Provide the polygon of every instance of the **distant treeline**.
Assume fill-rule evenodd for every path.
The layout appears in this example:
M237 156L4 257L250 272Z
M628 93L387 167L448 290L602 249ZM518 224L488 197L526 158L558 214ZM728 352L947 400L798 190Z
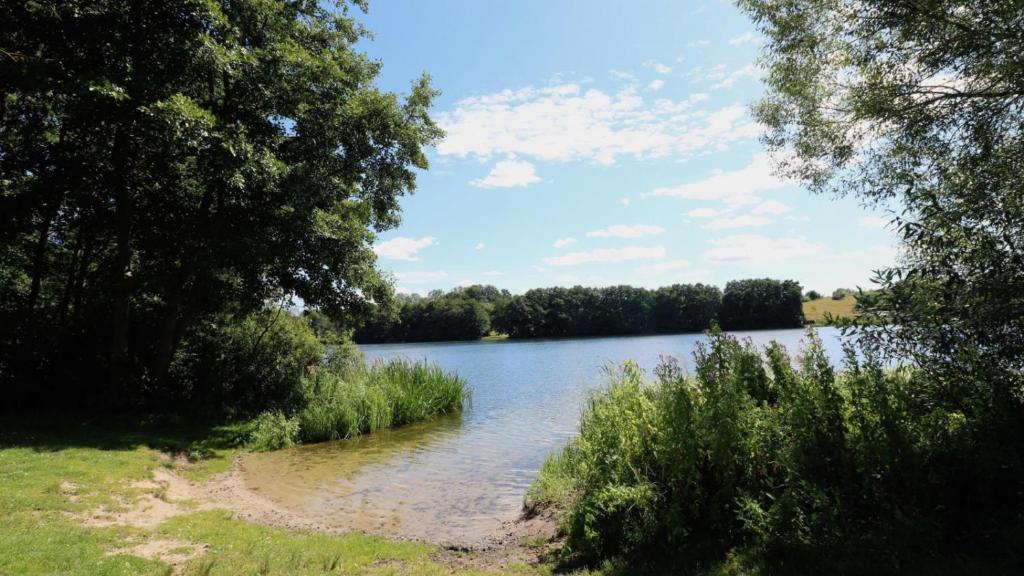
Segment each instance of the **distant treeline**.
M750 279L728 282L724 291L715 286L702 284L675 284L653 290L622 285L600 288L577 287L534 288L519 296L492 286L459 287L449 292L433 291L427 296L401 295L393 308L377 308L354 336L356 341L362 343L417 341L476 340L494 331L515 338L538 338L693 332L708 329L715 320L726 330L738 330L801 327L804 323L801 285L793 280Z

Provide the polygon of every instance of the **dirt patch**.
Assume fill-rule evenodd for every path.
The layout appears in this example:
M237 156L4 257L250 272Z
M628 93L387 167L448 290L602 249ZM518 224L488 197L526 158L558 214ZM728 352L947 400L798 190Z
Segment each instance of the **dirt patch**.
M503 523L502 527L484 545L475 547L465 547L451 546L444 548L434 556L436 560L458 570L470 569L487 570L497 570L513 564L525 564L533 566L540 564L549 556L557 543L559 524L554 511L547 510L527 516L525 515L516 520Z
M254 492L246 486L241 462L236 460L228 471L215 476L205 483L192 482L164 466L154 469L152 479L134 482L132 488L142 493L132 501L124 501L118 509L98 508L77 518L86 525L99 527L116 525L152 529L172 517L203 510L223 510L231 513L235 518L264 525L288 529L340 535L353 532L352 528L329 525L285 508ZM442 545L435 559L454 568L496 569L515 563L538 564L550 550L557 532L557 522L552 513L541 513L504 524L487 542L474 546ZM177 571L189 560L203 553L207 545L153 538L132 547L113 550L110 554L128 554L165 561ZM395 539L395 535L382 532L377 535Z
M164 468L158 468L154 470L152 479L133 482L131 487L142 493L133 501L121 501L121 507L113 510L102 506L88 513L82 521L88 526L104 527L117 525L151 529L156 527L171 517L203 509L215 508L210 502L196 501L197 491L191 483L178 475Z
M107 555L129 555L163 561L171 566L173 573L181 573L188 561L205 553L209 546L205 544L199 544L191 542L171 539L152 539L128 548L123 548L110 551Z
M78 487L76 483L65 480L59 484L59 489L63 497L64 497L71 502L78 502L78 493L77 495Z

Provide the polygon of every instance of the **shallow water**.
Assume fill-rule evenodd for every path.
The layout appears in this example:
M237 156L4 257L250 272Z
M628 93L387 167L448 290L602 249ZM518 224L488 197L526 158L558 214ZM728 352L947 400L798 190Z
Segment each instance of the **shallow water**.
M482 542L521 511L523 496L546 455L562 445L574 434L585 395L605 384L601 368L631 359L650 371L662 355L676 356L684 366L692 363L691 353L702 334L579 339L376 345L361 346L368 360L400 357L433 362L464 377L472 392L472 403L459 415L349 440L301 446L281 451L249 455L242 461L248 487L280 504L329 525L436 541L469 544ZM775 339L795 354L804 335L803 330L777 330L735 333L762 345ZM831 327L817 330L833 363L841 360L840 335Z

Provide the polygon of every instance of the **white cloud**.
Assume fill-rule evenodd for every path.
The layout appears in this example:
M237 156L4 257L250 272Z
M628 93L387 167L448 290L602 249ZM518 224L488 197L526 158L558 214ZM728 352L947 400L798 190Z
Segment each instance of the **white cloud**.
M664 75L671 74L672 68L660 62L652 60L649 60L644 63L645 67L652 69L659 74Z
M786 213L792 211L791 207L781 202L773 200L768 200L755 207L752 211L753 214L772 214L776 215Z
M564 255L544 258L543 262L551 266L571 266L595 262L608 263L641 260L655 260L664 258L666 251L663 245L650 247L630 246L621 248L599 249L589 251L568 253Z
M647 225L613 225L603 229L588 231L586 237L613 238L637 238L645 236L662 234L665 230L661 226Z
M720 214L720 211L712 208L698 208L687 211L684 215L689 217L702 219L707 218L712 218Z
M646 86L649 91L657 91L661 89L665 84L664 80L659 79L655 79Z
M447 272L443 271L414 271L412 272L399 272L395 274L396 278L401 282L408 284L428 284L442 280L448 276Z
M562 248L568 246L577 242L576 238L569 237L565 237L567 238L562 238L558 239L553 243L553 247L558 248Z
M505 273L500 271L492 270L488 271L486 271L481 274L484 276L495 277L499 276L503 276Z
M691 266L690 262L684 259L678 259L676 260L672 260L661 262L643 267L641 270L646 271L653 271L660 272L676 270L688 268Z
M711 221L704 225L703 228L712 230L729 229L748 227L755 227L767 225L772 221L763 217L747 215L742 215L731 218L718 218Z
M672 197L695 200L718 200L732 206L756 203L760 201L754 193L784 187L787 183L773 174L767 154L762 153L755 156L751 163L740 169L732 171L715 170L708 178L672 187L660 187L643 194L645 196Z
M478 243L477 243L475 247L475 250L483 250L486 246L486 244L482 242Z
M704 255L707 260L714 262L755 262L759 263L822 255L828 251L827 247L821 244L811 242L802 236L794 237L771 238L762 235L750 234L739 234L708 241L712 247L705 251Z
M712 87L715 89L728 88L734 85L736 82L745 77L756 77L760 71L752 64L749 64L728 74L723 75L720 80Z
M417 253L424 248L437 244L437 239L430 236L419 238L404 237L400 236L374 245L373 249L378 257L387 259L413 261L419 260Z
M631 203L631 199L627 197L624 197L619 200L620 204L624 205L625 206L629 206Z
M890 223L891 219L886 217L879 217L865 216L858 219L858 224L862 227L876 229L885 228Z
M754 44L759 42L759 37L752 32L749 31L744 34L730 38L728 43L731 45Z
M703 39L692 41L687 43L687 47L692 47L690 48L699 47L706 47L710 45L710 41Z
M510 159L498 161L485 178L472 180L470 184L477 187L486 188L500 188L521 187L538 182L540 179L536 174L534 166L529 162Z
M497 156L523 156L538 160L555 162L588 161L610 166L623 156L641 159L677 156L685 159L705 150L721 148L732 142L757 139L761 131L748 115L745 107L737 103L716 110L694 109L696 105L708 99L707 94L694 94L680 100L661 98L646 101L632 86L612 95L597 89L584 89L578 84L558 84L543 88L528 87L464 99L456 103L454 110L437 114L438 122L448 135L437 147L439 155L487 159ZM485 186L524 185L537 177L523 165L508 178L494 173L473 184Z

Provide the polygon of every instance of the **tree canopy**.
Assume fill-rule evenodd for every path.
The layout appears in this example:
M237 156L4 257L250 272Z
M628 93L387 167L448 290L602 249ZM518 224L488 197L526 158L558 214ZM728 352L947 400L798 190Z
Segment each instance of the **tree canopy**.
M900 264L879 274L882 291L862 301L865 341L895 356L910 358L926 369L952 373L1004 387L1024 370L1024 111L1024 29L1020 2L1014 0L944 1L739 0L767 38L764 55L768 93L754 111L767 130L766 143L777 152L782 171L805 182L813 191L856 195L866 203L892 209L893 225L903 241Z
M486 335L490 329L514 338L542 338L696 332L708 329L717 321L725 328L733 330L800 327L804 324L800 285L790 280L755 279L729 282L724 293L716 286L700 284L675 284L653 290L623 285L598 288L580 286L536 288L517 296L491 286L460 287L449 292L433 291L426 297L399 295L397 307L379 306L353 336L360 342L471 340Z
M415 188L416 170L428 167L423 149L442 135L427 113L435 93L426 76L414 82L405 98L379 90L374 83L381 65L354 48L366 32L351 14L354 3L340 2L333 9L315 0L287 2L222 2L199 0L92 1L7 3L0 7L0 326L0 378L16 382L19 374L57 383L67 373L103 386L105 400L120 399L131 381L151 387L170 386L165 377L179 344L199 322L224 312L239 315L262 308L268 300L292 296L333 315L360 313L370 300L386 301L392 288L374 267L373 233L394 227L399 221L399 198Z

